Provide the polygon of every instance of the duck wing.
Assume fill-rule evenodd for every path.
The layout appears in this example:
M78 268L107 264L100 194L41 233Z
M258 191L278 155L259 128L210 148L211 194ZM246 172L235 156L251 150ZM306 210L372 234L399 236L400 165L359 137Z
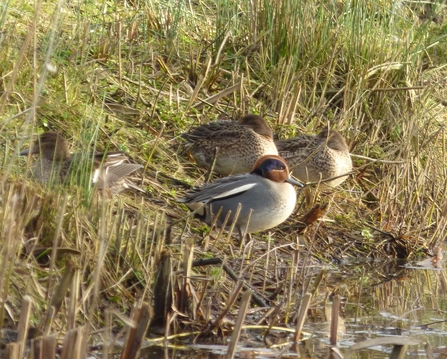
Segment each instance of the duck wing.
M306 136L302 135L304 136L299 136L291 139L281 140L275 141L275 144L279 152L290 152L290 153L303 151L304 150L313 149L317 147L323 143L324 145L324 141L318 141L315 136Z
M177 201L183 203L207 203L217 199L222 199L237 196L247 191L257 185L257 181L248 174L241 174L239 175L235 175L219 179L210 184L199 187L195 187L186 193L185 197L177 199Z
M190 132L180 135L189 142L195 142L199 140L206 140L227 139L231 141L240 138L241 134L247 131L253 131L248 127L240 124L236 121L217 121L202 125L195 128Z
M129 163L128 157L123 152L108 152L107 154L101 153L96 153L94 156L94 164L95 170L93 176L93 183L96 183L99 188L110 186L112 184L122 180L130 174L143 167L142 165Z

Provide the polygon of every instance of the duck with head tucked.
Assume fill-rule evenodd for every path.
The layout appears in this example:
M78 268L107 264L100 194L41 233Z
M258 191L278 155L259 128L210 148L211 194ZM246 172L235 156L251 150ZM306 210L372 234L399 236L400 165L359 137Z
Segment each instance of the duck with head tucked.
M316 135L301 135L291 139L281 140L275 142L279 153L287 162L294 174L300 181L307 182L319 182L327 179L334 178L334 179L323 182L319 186L323 189L333 188L341 184L349 176L341 176L352 171L352 161L349 153L349 149L344 138L338 131L325 129Z
M46 184L55 184L68 183L75 169L78 173L83 171L87 171L91 172L91 182L97 189L107 190L110 194L114 195L126 189L133 188L145 192L136 186L129 180L126 177L144 166L130 163L128 159L122 152L97 153L84 155L80 154L70 154L66 140L62 135L56 132L49 131L40 135L29 149L20 152L20 155L38 154L38 157L31 167L31 174L39 183Z
M273 140L273 132L263 117L251 114L243 117L238 121L221 120L198 126L190 132L181 135L188 142L188 146L187 150L192 156L198 165L210 170L214 163L213 169L215 173L224 176L232 174L246 173L250 171L258 159L265 155L279 155Z
M220 213L216 223L217 227L222 227L227 213L232 211L224 229L229 229L233 223L242 241L242 234L246 228L246 233L258 232L272 228L285 221L293 211L296 201L296 193L292 184L302 187L301 183L291 178L286 162L281 157L273 155L267 155L258 159L250 173L238 174L218 179L211 183L203 186L194 188L178 201L186 204L191 210L196 211L195 215L210 226L215 216ZM240 213L235 220L235 214L240 203Z

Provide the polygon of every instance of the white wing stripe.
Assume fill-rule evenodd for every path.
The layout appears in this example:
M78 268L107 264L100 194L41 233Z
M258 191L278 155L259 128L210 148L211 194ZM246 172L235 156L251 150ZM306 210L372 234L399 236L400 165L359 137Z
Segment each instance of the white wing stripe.
M230 190L219 194L213 197L212 196L212 200L225 198L236 194L245 192L250 189L257 185L256 183L251 183L241 186L239 186Z

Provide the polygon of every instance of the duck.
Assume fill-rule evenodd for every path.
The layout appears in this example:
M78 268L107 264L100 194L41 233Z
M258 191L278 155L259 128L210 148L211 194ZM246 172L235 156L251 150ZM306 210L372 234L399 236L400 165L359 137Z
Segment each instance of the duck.
M212 122L196 127L189 132L181 135L187 142L187 151L199 166L209 170L211 169L219 175L224 176L250 172L257 160L264 155L279 155L274 143L272 130L263 117L255 114L248 114L237 121L231 120L221 120Z
M48 131L39 135L31 147L19 153L20 156L37 155L37 159L31 166L30 171L33 178L38 182L42 184L52 184L50 185L69 183L72 177L79 175L91 168L91 185L101 190L105 190L112 195L114 195L131 188L144 192L144 190L135 185L125 177L143 167L142 165L130 163L128 158L122 151L117 151L104 153L100 152L91 154L87 154L77 153L71 154L66 140L60 133L53 131Z
M303 182L318 182L320 189L332 189L338 186L349 177L342 174L347 174L352 171L352 162L349 151L349 148L343 136L337 131L330 129L324 129L316 135L302 135L288 139L275 141L280 156L284 158L293 172L297 179Z
M176 201L184 204L191 210L195 212L195 216L210 226L215 220L217 227L227 230L234 224L242 242L244 230L247 234L270 229L284 222L293 212L296 202L296 192L293 184L303 188L303 184L291 177L285 160L279 156L273 155L266 155L259 158L249 173L238 174L216 179L212 182L192 189ZM240 214L235 219L235 214L240 203ZM224 218L231 212L226 223ZM218 215L217 220L214 218Z

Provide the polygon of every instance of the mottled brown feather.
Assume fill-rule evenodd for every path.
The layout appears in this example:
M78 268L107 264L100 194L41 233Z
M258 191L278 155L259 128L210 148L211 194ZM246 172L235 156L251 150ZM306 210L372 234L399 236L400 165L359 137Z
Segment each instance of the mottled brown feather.
M234 174L249 172L252 168L257 159L264 155L270 154L277 155L278 153L274 144L272 131L268 124L261 116L253 115L248 115L243 117L240 121L217 121L198 126L188 133L182 134L182 137L188 142L187 149L199 166L210 169L217 153L217 157L215 162L214 171L219 174L224 176Z
M294 175L300 180L306 182L316 182L348 173L352 170L352 163L346 142L342 135L336 131L326 129L315 135L302 135L290 139L275 141L279 153L287 162ZM325 182L321 184L321 188L335 187L342 183L348 176L344 176L333 180Z

